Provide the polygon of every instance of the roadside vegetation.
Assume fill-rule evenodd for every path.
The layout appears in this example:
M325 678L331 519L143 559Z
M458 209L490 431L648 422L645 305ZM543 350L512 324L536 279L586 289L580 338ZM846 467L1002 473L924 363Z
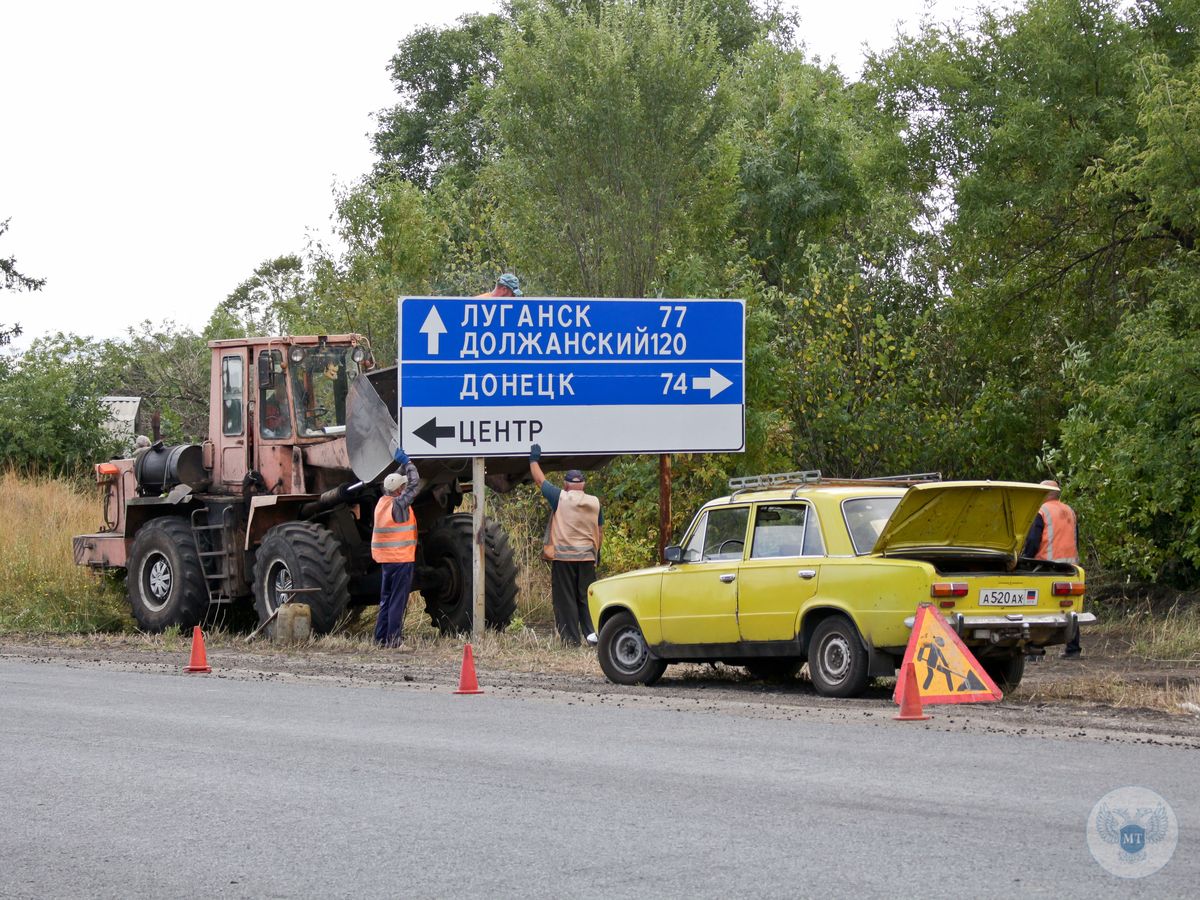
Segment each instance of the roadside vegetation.
M69 479L26 476L8 470L0 478L0 631L37 632L85 632L126 630L132 623L122 585L97 576L74 565L70 536L95 531L99 516L99 502Z

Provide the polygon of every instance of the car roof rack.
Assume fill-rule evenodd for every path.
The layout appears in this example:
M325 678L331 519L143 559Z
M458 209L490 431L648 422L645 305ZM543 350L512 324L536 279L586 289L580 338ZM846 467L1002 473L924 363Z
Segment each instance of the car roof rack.
M805 470L792 472L733 477L728 480L728 485L732 492L730 501L743 492L794 487L793 500L802 488L812 484L858 486L882 485L897 486L910 486L915 484L942 481L941 472L932 472L894 475L865 478L827 478L822 475L821 470Z

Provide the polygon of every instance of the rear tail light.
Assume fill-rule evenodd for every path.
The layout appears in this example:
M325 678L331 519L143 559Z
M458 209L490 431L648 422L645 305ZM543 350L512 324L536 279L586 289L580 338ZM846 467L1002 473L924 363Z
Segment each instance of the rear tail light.
M956 601L952 600L941 600L938 605L941 609L945 609L947 610L952 609L956 606Z
M957 582L941 582L932 584L931 593L931 597L965 597L968 592L968 584Z
M1067 599L1065 600L1060 600L1060 608L1069 608L1074 605L1075 601Z
M95 464L95 472L97 482L103 482L118 475L120 471L118 466L110 462Z
M1054 582L1052 586L1052 594L1055 596L1079 596L1084 594L1085 586L1084 582Z

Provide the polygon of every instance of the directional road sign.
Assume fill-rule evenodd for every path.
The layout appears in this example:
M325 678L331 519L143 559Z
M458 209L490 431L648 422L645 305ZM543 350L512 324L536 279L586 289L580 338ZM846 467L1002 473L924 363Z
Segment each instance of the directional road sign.
M399 422L402 445L415 456L459 457L525 454L535 442L554 455L741 451L744 447L744 302L740 300L703 300L492 297L474 298L404 297L399 306Z

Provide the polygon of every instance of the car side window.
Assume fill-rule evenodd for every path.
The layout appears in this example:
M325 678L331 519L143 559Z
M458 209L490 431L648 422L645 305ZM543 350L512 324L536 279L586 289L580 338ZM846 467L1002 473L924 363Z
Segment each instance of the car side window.
M760 504L756 509L751 557L755 559L793 557L803 555L805 543L805 527L808 508L806 504Z
M749 507L744 506L729 508L721 507L710 509L707 515L707 522L703 542L703 561L718 561L739 560L743 557L749 513Z

